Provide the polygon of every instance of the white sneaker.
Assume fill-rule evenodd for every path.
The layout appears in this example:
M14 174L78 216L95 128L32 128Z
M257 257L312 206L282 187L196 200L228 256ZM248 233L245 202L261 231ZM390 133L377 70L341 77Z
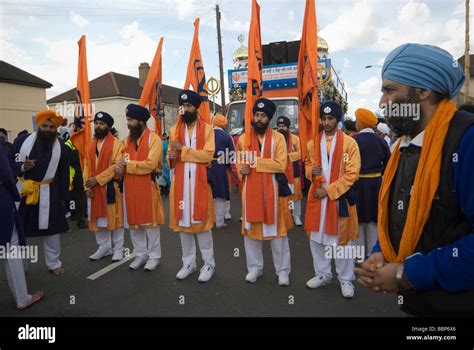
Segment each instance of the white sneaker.
M93 261L96 261L101 259L112 254L112 250L111 249L103 248L99 247L99 248L93 255L89 256L89 259Z
M325 286L331 283L332 278L325 276L321 275L317 275L311 279L308 282L307 280L306 286L311 289L320 288L318 287Z
M341 292L344 298L348 298L349 299L354 297L354 287L352 283L350 282L340 282L341 290Z
M302 226L303 224L300 218L301 217L293 216L293 219L296 226Z
M232 218L231 214L227 213L226 213L224 217L225 220L231 220Z
M133 262L129 265L129 268L133 270L136 270L146 263L146 259L141 258L137 257L136 257Z
M121 250L118 250L114 252L112 257L112 261L114 261L114 262L122 260L124 255L123 253L123 249L119 249Z
M260 276L262 276L263 272L261 271L250 271L246 276L245 280L250 283L255 283Z
M190 276L193 273L197 271L197 268L195 264L193 265L191 265L183 266L177 274L176 277L179 280L183 280Z
M160 261L160 259L158 258L149 258L145 265L144 270L148 272L155 270L158 265L159 265Z
M290 284L289 275L286 273L280 273L280 275L278 277L278 284L281 286L288 286Z
M200 272L198 279L199 282L207 282L211 279L214 274L216 268L208 264L207 264L205 265L204 265Z

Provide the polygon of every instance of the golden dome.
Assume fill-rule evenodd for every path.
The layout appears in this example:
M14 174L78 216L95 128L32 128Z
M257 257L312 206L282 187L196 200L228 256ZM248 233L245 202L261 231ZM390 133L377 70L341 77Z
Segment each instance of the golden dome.
M234 53L233 58L234 61L239 60L244 60L248 59L248 48L242 45L242 46L237 49Z
M318 52L327 53L328 53L329 49L328 44L325 39L321 38L323 37L318 36L317 41Z

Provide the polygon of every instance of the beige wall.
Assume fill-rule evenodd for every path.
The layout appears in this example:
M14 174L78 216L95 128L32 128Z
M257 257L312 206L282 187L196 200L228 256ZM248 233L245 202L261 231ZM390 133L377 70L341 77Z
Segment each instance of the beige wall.
M104 111L110 114L114 119L114 126L119 132L119 138L124 139L128 133L128 130L126 122L125 111L128 104L133 103L138 103L138 100L124 97L112 97L108 98L96 99L91 101L94 113L101 111ZM63 102L62 104L51 104L47 106L52 109L61 111L62 115L68 117L68 124L74 120L74 104L66 104L66 107ZM168 131L171 126L175 123L177 116L177 106L173 105L165 105L165 130ZM153 119L149 119L148 125L151 130L154 130L154 123ZM65 110L68 113L64 113Z
M0 127L6 128L9 133L9 141L11 142L16 136L18 132L27 129L30 133L33 129L32 116L38 111L46 108L46 90L43 88L0 82Z

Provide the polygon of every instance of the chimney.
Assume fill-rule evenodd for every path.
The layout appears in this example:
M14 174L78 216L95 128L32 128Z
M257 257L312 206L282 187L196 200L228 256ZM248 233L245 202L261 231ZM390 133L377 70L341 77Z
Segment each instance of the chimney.
M149 64L145 62L146 63L141 63L139 67L139 84L143 89L143 85L144 86L150 69L150 65Z

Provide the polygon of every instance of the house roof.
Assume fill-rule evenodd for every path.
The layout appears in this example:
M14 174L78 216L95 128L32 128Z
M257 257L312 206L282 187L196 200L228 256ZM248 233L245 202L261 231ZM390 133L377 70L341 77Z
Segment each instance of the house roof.
M93 99L119 96L139 99L142 91L138 78L114 72L109 72L89 82L90 92L90 98ZM171 86L162 84L163 103L172 104L176 105L178 101L178 95L181 89ZM73 88L48 100L47 104L56 103L61 103L65 101L75 101L75 94L76 88ZM216 103L216 108L221 109Z
M50 88L54 85L38 77L23 70L4 61L0 60L0 82L4 82L14 84L30 86L42 88Z

